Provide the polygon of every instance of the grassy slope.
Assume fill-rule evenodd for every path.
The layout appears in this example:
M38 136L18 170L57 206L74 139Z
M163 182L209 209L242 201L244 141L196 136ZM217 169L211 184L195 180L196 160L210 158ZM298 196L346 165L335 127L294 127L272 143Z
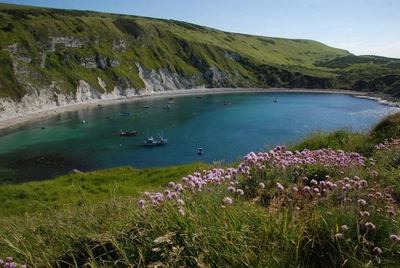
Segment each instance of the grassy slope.
M150 69L168 68L171 72L175 72L188 77L205 70L215 63L221 70L239 71L256 86L269 87L257 75L265 76L264 66L277 69L274 74L281 77L281 71L290 73L292 77L298 78L306 75L314 77L329 78L335 87L349 88L358 80L363 78L368 82L381 75L398 74L400 69L396 69L400 61L385 58L369 61L360 61L360 57L352 56L346 51L330 47L312 40L299 40L265 37L231 33L178 21L85 11L49 9L0 4L0 26L2 37L0 41L0 48L5 48L18 42L24 56L32 59L31 63L17 62L34 74L23 78L33 85L48 84L55 80L64 88L73 92L81 78L96 86L98 76L106 82L108 91L116 85L121 85L120 77L129 83L124 85L143 89L143 83L139 77L135 62L140 62ZM48 42L51 37L73 37L84 41L84 48L68 48L56 43L54 52L46 51L46 68L40 68L43 50L39 43ZM120 66L106 69L88 69L79 65L82 58L97 54L122 62ZM17 83L13 77L3 75L1 93L13 97L23 95L27 90L22 83ZM230 60L224 56L224 52L237 53L242 57L240 61ZM123 40L128 47L112 49ZM6 73L10 72L9 64L2 66ZM288 82L283 81L280 86L289 86ZM10 93L15 89L17 93Z

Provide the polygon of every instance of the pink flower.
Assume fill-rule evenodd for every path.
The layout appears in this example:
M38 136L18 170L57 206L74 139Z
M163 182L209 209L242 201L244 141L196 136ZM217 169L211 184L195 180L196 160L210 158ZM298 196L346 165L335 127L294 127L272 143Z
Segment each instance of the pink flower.
M341 228L343 231L347 231L348 229L349 228L345 225L342 225Z
M225 197L224 200L224 202L228 204L232 204L233 202L233 200L231 198L227 197Z
M374 253L377 254L381 254L382 253L382 249L378 247L375 247L373 250Z
M279 183L276 184L276 185L278 189L280 189L282 192L285 188Z
M392 234L391 236L390 234L390 240L392 240L392 241L397 243L398 242L400 241L400 237L396 235Z
M386 211L388 212L390 216L396 216L396 214L394 210L390 210Z
M363 199L359 199L357 202L362 205L366 205L368 203Z
M344 234L340 233L337 233L336 232L335 237L339 239L344 239L345 238Z
M259 182L259 186L263 189L265 188L265 184L261 182L260 184Z
M180 210L179 208L179 212L183 217L185 215L185 211L181 208Z
M366 222L365 225L366 228L370 230L372 230L376 228L374 224L370 222Z

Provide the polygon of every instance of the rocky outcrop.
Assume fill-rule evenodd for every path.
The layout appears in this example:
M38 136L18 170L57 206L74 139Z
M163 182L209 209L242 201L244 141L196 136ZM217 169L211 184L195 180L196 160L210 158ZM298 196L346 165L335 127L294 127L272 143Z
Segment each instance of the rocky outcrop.
M139 76L143 81L145 85L145 91L149 93L154 92L173 90L188 89L193 88L197 88L197 83L201 81L197 75L191 78L183 78L179 76L179 75L175 73L171 73L165 68L158 70L152 69L151 71L145 68L141 63L137 62L136 65L139 71Z
M108 90L107 85L101 77L98 77L98 84L93 85L84 80L80 80L76 88L76 92L72 93L65 90L55 81L46 87L38 88L29 83L25 82L31 89L20 101L16 101L9 98L0 98L0 120L4 120L19 116L65 107L78 104L100 102L106 100L111 100L138 96L143 95L149 95L165 91L171 91L195 89L199 89L207 87L236 87L241 81L239 72L234 73L229 70L224 74L217 66L212 65L210 69L203 73L196 74L191 77L183 77L176 73L172 73L166 68L148 70L143 64L136 62L140 77L145 85L145 89L125 88L118 86L114 86L112 90ZM109 59L97 55L89 58L91 59L86 61L85 67L92 68L100 68L99 64L104 67L113 67L110 63ZM23 77L30 74L20 72L22 78ZM19 73L18 68L15 72Z
M99 68L104 70L108 67L111 68L120 66L120 61L116 60L112 60L108 57L97 53L91 56L83 57L80 60L80 65L87 68Z

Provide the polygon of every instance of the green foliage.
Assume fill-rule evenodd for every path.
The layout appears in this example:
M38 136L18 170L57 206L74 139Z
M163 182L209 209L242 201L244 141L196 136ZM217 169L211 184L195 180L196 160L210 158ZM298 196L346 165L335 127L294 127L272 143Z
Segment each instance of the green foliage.
M11 97L17 99L21 99L26 92L25 88L22 84L18 83L13 70L12 60L8 52L4 51L5 50L0 50L0 60L2 63L2 70L0 73L0 82L1 88L0 93L0 97Z
M377 144L383 142L385 139L398 138L400 137L400 113L395 113L397 114L392 114L387 116L384 118L373 127L371 131L371 137L373 141Z
M196 168L201 168L204 164L196 163L177 167L172 167L167 170L156 168L141 170L134 169L130 167L124 167L86 173L82 173L66 175L50 181L32 182L20 185L10 184L3 184L0 188L0 200L3 204L0 214L4 216L8 215L23 214L27 212L39 211L44 209L52 211L62 207L66 204L79 205L89 203L95 203L105 200L119 197L130 196L136 196L141 193L150 188L156 188L166 184L174 178L186 175L191 172Z
M117 18L114 22L115 26L121 31L124 33L131 35L136 38L138 38L143 34L146 32L132 19L122 18Z

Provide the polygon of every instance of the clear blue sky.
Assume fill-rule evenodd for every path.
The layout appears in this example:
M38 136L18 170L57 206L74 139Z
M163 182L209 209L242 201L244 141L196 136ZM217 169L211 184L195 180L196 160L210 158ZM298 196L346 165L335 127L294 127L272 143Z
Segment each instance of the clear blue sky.
M158 18L179 20L213 28L224 31L274 37L311 39L333 47L345 49L356 55L375 55L400 58L400 0L4 0L0 1L6 3L68 9L87 10Z

